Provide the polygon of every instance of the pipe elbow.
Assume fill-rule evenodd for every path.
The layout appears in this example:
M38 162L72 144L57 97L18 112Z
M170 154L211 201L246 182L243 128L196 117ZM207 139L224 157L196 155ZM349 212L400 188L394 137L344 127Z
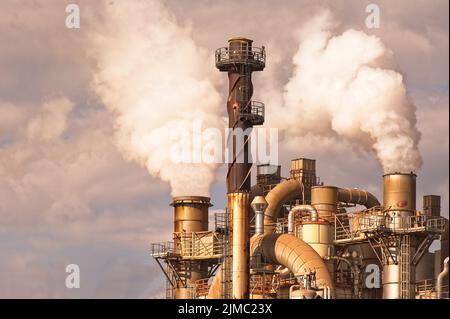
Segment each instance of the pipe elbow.
M265 198L268 204L268 205L265 211L264 223L265 225L265 234L269 234L273 232L275 223L282 205L286 202L294 199L300 196L303 191L303 186L302 182L296 179L287 179L276 186L267 194Z
M302 240L292 235L286 234L271 234L269 235L261 235L257 237L253 237L250 244L250 251L252 255L261 254L269 262L287 267L294 275L298 276L307 273L310 268L316 270L316 283L319 288L331 287L334 292L334 285L327 267L320 255L309 245Z

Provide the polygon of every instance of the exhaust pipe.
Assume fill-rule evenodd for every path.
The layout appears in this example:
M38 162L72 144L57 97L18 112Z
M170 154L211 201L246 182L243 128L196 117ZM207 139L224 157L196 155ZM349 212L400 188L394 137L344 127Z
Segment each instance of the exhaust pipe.
M175 251L182 253L182 238L183 234L189 234L195 232L208 231L208 210L211 205L209 197L193 196L181 196L179 197L174 197L171 206L174 206L174 231L173 235ZM203 261L177 261L174 266L179 276L174 293L175 299L192 299L192 288L197 280L202 279L207 277L208 267Z
M234 192L228 194L228 206L232 224L231 226L232 258L232 299L249 299L249 214L249 193L245 192Z

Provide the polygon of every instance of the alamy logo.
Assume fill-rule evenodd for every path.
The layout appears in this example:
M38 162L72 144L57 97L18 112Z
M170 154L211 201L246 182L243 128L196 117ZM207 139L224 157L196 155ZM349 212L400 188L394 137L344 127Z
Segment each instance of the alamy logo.
M217 128L210 128L202 129L202 121L194 120L191 127L174 127L170 132L169 138L172 142L170 153L170 158L173 163L205 163L209 164L232 163L251 163L278 164L278 129L274 128L250 128L244 129L238 128L221 130ZM245 147L248 151L247 158L246 157Z
M376 28L376 29L380 28L380 9L378 5L373 3L366 6L366 13L370 13L369 14L366 18L365 22L366 26L368 29L372 29Z
M365 280L365 284L366 288L380 288L380 270L378 265L374 264L370 264L366 266L365 271L367 275Z
M70 274L68 275L67 276L65 282L66 288L71 289L76 288L80 288L80 269L78 265L76 264L69 264L68 266L67 264L65 271Z
M68 4L65 9L65 12L68 13L67 18L66 16L65 24L66 28L71 29L79 29L80 27L80 9L78 5L76 4Z

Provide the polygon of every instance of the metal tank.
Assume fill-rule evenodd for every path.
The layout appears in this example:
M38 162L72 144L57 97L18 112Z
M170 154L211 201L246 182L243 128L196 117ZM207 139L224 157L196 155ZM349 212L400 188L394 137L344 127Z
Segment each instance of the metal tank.
M171 206L174 206L174 251L183 254L182 246L183 236L194 232L208 231L208 210L211 205L209 197L193 196L181 196L179 197L174 197ZM187 261L178 260L174 262L176 272L179 277L174 293L175 299L189 299L193 297L192 290L196 281L207 277L208 269L207 265L201 261L185 260Z
M317 211L320 218L327 220L334 223L334 215L337 211L338 195L338 188L334 186L315 186L311 188L311 203Z
M208 231L208 211L211 206L210 199L209 197L195 196L181 196L179 197L174 197L171 204L174 208L174 232L179 233L184 232L189 233L203 231Z
M303 222L301 230L302 234L302 240L309 244L321 257L327 256L333 253L334 247L333 243L334 237L333 227L328 222L324 221L309 221L307 222Z
M408 217L415 215L416 205L416 175L412 173L391 173L383 175L383 181L384 185L383 192L383 206L384 212L386 212L388 216L387 227L396 229L404 227L408 225Z

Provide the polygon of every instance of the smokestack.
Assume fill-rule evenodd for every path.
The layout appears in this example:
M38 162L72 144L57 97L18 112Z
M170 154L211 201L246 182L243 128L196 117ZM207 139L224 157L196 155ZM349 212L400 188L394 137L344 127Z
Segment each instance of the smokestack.
M401 227L400 223L403 217L411 216L415 214L416 206L416 174L412 173L392 173L383 175L384 186L383 191L383 209L392 219L391 227Z
M227 110L229 118L229 127L233 132L237 129L245 130L254 126L263 124L264 120L264 104L259 102L252 101L253 90L252 77L252 72L257 71L262 71L265 66L265 51L264 47L258 48L252 46L253 41L242 37L238 37L228 40L230 46L216 49L216 67L223 72L228 72L229 84L229 92L227 102ZM230 140L228 146L231 151L233 160L229 165L227 176L227 189L228 193L235 191L250 191L250 170L252 165L249 159L248 140L243 144L243 150L237 149L235 140ZM237 158L242 153L243 163L237 162Z
M265 64L265 47L257 48L252 46L253 40L241 37L236 37L229 40L228 47L216 49L216 66L220 71L228 73L229 83L229 92L227 100L227 110L229 118L229 127L232 131L228 139L228 147L231 152L232 160L228 167L226 183L228 196L229 226L232 245L232 299L239 299L249 298L249 213L250 209L249 194L251 187L251 161L249 157L249 142L250 132L246 130L251 128L255 125L261 125L264 121L264 104L252 100L253 91L252 72L264 70ZM237 143L238 130L245 132L241 143Z
M211 206L210 197L194 196L181 196L179 197L174 197L171 204L174 208L174 230L173 234L174 244L174 251L183 257L183 246L190 246L191 242L188 241L188 245L183 245L184 241L188 240L193 232L208 231L208 211ZM191 292L196 281L207 277L208 267L204 262L200 261L184 260L178 259L173 262L179 278L176 279L177 288L176 286L174 294L175 299L191 299L193 294Z
M383 282L383 299L413 298L414 294L414 289L415 267L411 261L415 251L414 243L411 243L408 233L406 233L390 244L388 248L390 256L386 256L383 267L382 284ZM384 184L383 191L383 210L387 215L387 227L397 231L411 226L408 217L415 215L416 205L416 175L413 173L397 173L383 174L383 180Z

